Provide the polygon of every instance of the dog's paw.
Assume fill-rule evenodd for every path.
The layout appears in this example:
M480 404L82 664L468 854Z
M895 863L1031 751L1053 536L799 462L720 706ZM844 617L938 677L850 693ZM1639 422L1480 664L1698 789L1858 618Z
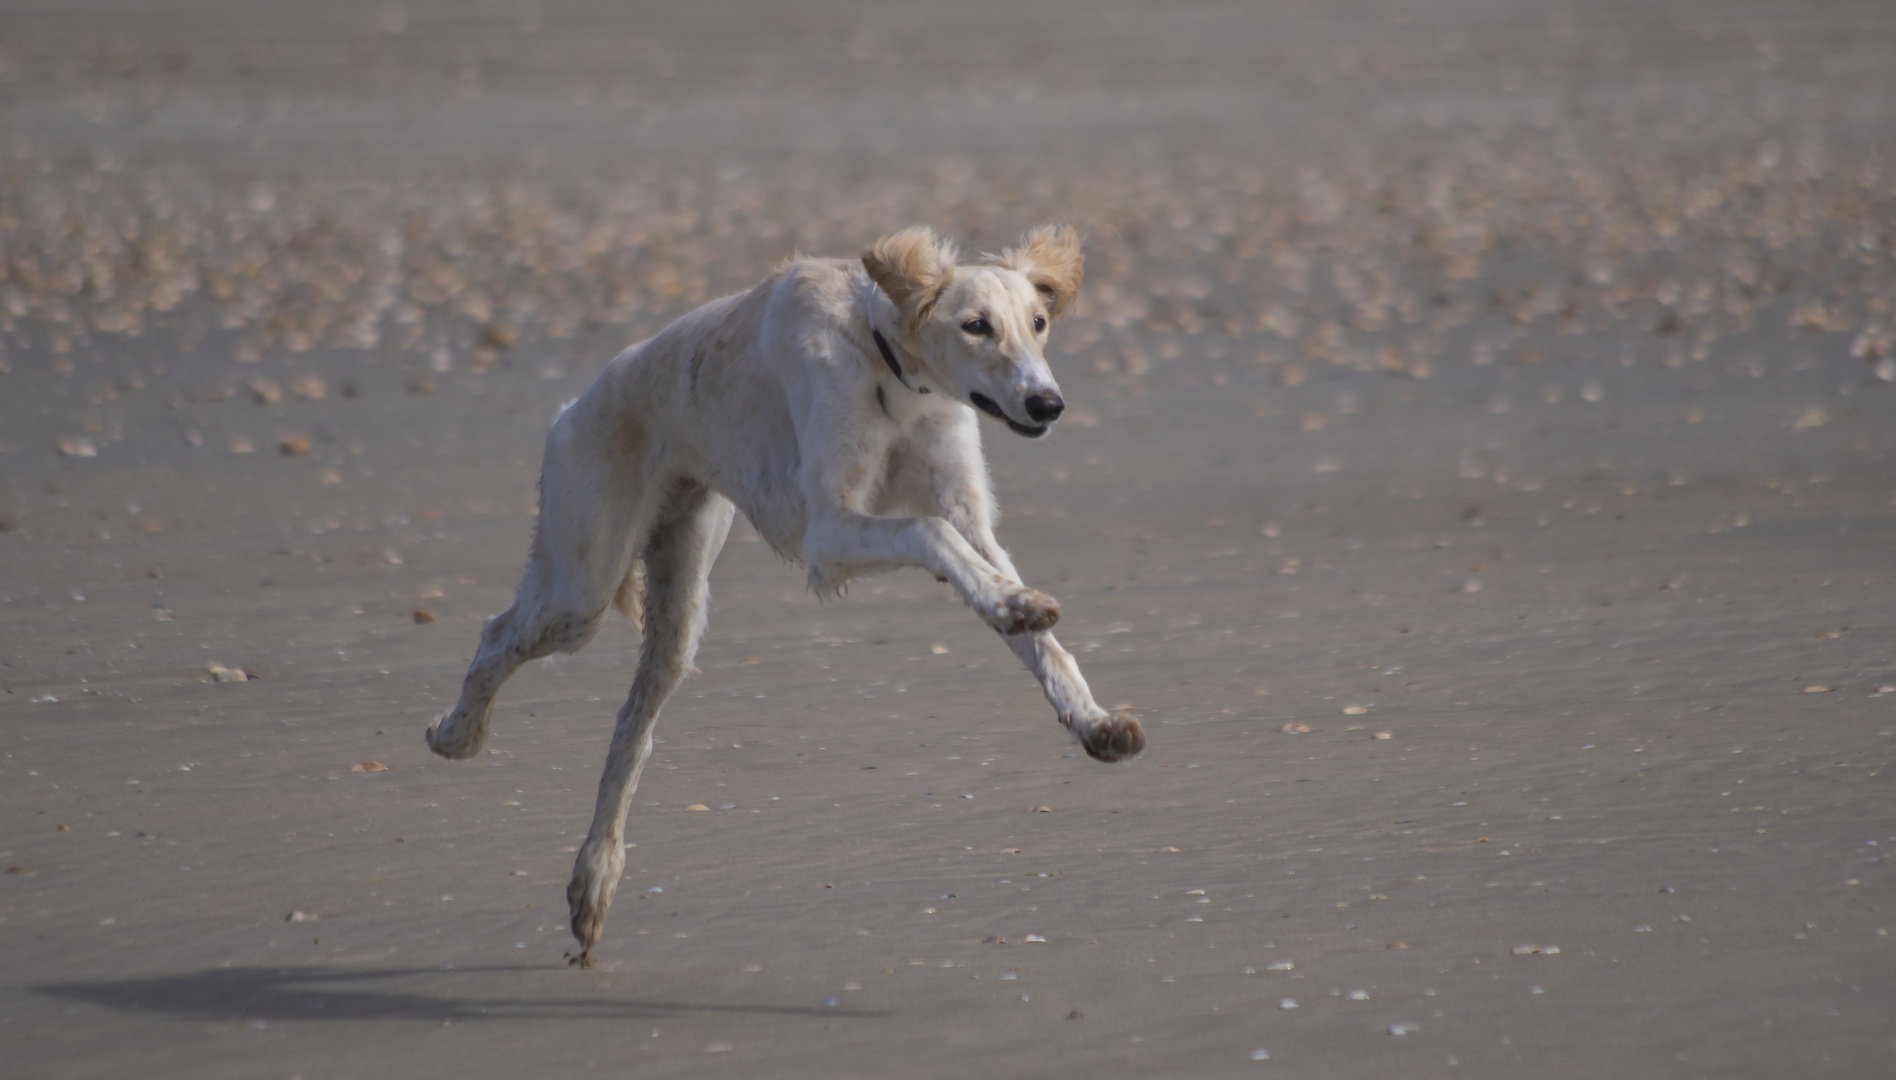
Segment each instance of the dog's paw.
M990 621L999 632L1009 635L1040 632L1051 629L1060 619L1060 604L1052 597L1035 590L1025 588L1007 596Z
M602 935L604 924L623 870L623 849L614 844L595 846L589 842L581 848L567 892L571 932L582 947L581 956L586 957ZM612 858L615 849L618 858Z
M451 759L464 759L477 754L484 742L485 734L478 726L454 722L459 718L445 714L429 725L425 732L425 741L430 750L443 757Z
M1141 725L1130 714L1123 713L1099 719L1089 724L1073 724L1072 729L1087 754L1096 760L1110 763L1123 761L1138 755L1145 749L1145 738Z

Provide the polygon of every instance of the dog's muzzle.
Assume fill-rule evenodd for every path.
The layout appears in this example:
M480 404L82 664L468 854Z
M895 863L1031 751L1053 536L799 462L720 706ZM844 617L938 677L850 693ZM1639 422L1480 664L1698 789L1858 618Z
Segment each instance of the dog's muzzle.
M1022 424L1012 419L991 399L979 393L970 393L970 402L979 410L1006 423L1010 430L1019 435L1030 438L1039 438L1047 432L1049 424L1058 418L1064 410L1064 402L1057 394L1049 396L1033 395L1026 399L1025 405L1031 419L1042 422L1035 425Z

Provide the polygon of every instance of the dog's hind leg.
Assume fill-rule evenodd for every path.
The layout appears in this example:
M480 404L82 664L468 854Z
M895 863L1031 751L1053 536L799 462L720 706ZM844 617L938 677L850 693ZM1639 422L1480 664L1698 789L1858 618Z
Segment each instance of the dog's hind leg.
M591 603L592 597L563 597L549 604L533 586L524 586L513 605L485 623L479 649L466 674L458 704L426 730L426 743L436 754L456 760L477 754L488 737L495 700L502 685L526 662L556 653L575 653L593 638L603 621L612 592Z
M629 805L652 746L652 732L660 708L689 670L706 624L709 571L728 534L735 510L729 501L699 486L676 492L644 551L644 632L638 669L627 699L619 711L588 835L578 854L568 892L571 930L582 949L571 961L581 967L591 966L591 949L598 940L624 868L624 828Z
M468 668L458 704L426 730L427 745L440 756L459 759L478 753L487 739L495 698L503 684L526 662L553 654L578 652L597 634L609 607L616 604L630 616L636 609L637 584L631 561L649 524L652 509L635 456L599 457L586 453L584 434L571 431L564 415L549 434L542 474L542 505L529 561L512 606L485 624L476 656Z
M424 738L430 749L444 757L462 759L477 753L484 744L488 734L495 698L504 682L526 661L544 653L522 645L521 624L526 621L521 600L517 599L506 611L486 621L478 651L465 676L461 696L455 707L428 727Z

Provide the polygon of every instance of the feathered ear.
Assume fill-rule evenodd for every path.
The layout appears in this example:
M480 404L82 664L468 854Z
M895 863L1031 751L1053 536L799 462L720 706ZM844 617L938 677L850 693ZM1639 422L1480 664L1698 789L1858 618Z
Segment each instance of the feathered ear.
M953 277L957 253L954 245L938 237L927 226L915 226L880 239L862 253L861 260L869 276L885 293L912 325L928 312Z
M1070 226L1041 225L1023 234L1020 247L1003 250L997 264L1025 275L1047 302L1050 317L1058 317L1073 303L1082 281L1084 256L1081 251L1081 240L1076 230Z

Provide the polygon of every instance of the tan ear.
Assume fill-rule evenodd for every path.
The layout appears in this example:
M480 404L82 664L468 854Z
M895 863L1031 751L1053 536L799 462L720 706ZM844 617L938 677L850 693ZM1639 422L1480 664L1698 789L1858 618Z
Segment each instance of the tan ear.
M880 239L862 253L861 260L868 274L912 324L926 314L953 277L957 252L952 244L938 237L926 226L914 226Z
M1050 317L1058 317L1073 303L1082 281L1084 256L1081 251L1081 240L1076 230L1070 226L1041 225L1023 234L1020 247L1003 250L998 260L998 264L1025 275L1048 304Z

